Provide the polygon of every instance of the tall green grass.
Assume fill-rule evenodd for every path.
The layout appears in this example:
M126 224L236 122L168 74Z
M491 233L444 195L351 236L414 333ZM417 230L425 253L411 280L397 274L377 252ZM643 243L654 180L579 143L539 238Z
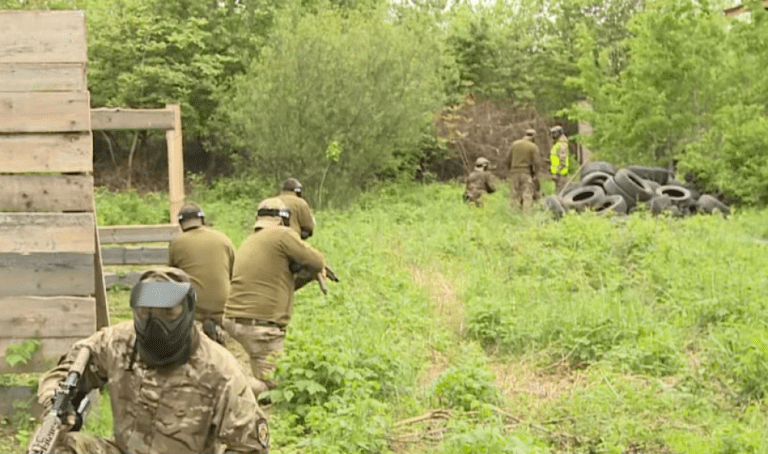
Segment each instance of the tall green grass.
M538 453L545 452L600 453L646 452L703 453L768 452L765 378L768 373L767 246L760 239L768 236L768 212L738 210L730 217L655 218L641 211L624 218L607 218L588 214L568 215L558 222L539 209L527 217L509 210L505 185L480 208L462 204L460 184L401 184L381 187L359 197L347 211L318 211L316 234L308 241L322 251L341 280L325 296L311 284L298 292L294 316L275 378L280 384L269 410L274 453L460 453L473 452ZM272 193L254 180L243 191L239 183L227 182L191 193L217 229L226 232L238 246L251 229L256 202ZM101 194L97 198L99 217L126 223L125 215L162 211L163 199L144 198L142 208L129 196ZM494 372L503 364L525 370L515 388L501 388ZM450 409L450 419L403 425L396 423L437 408ZM127 303L121 290L109 294L115 311ZM555 390L544 394L525 391L544 382ZM454 312L441 312L442 296L452 301Z

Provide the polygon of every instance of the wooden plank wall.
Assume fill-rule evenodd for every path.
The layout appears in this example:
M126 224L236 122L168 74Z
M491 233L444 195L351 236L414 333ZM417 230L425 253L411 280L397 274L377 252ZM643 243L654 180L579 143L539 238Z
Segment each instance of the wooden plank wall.
M96 302L99 295L106 307L105 295L97 292L95 261L99 257L94 214L90 110L86 76L87 50L84 13L80 11L0 11L0 161L3 173L0 177L0 283L0 372L37 371L48 369L75 341L91 335L97 328ZM4 360L6 346L32 338L39 338L43 344L28 364L11 369Z

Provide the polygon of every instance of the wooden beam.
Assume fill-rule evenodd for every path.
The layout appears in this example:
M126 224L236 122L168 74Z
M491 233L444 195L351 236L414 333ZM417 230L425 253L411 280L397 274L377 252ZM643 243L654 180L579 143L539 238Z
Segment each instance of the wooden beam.
M745 5L740 4L740 5L735 6L724 10L724 14L727 16L737 16L749 12L744 6ZM768 0L763 0L764 9L768 10Z
M57 174L41 175L0 175L0 211L23 212L50 211L62 211L85 212L93 210L93 177L89 175L61 175Z
M0 64L0 91L7 92L37 92L68 91L81 92L87 90L86 73L86 67L84 63L73 63L69 64L61 63L37 64L24 63L20 64Z
M2 171L10 173L25 172L92 172L93 168L92 147L92 137L90 132L81 132L77 133L55 134L22 134L0 135L0 162L2 162Z
M22 93L0 92L0 133L72 132L90 130L90 117L89 96L88 92L26 92Z
M50 252L69 252L94 254L94 213L0 213L0 251L19 253Z
M101 253L101 247L98 227L95 221L93 226L94 230L95 250L92 262L94 271L93 275L94 279L94 292L96 308L96 324L98 329L110 326L110 320L109 309L106 291L106 286ZM93 206L94 213L96 211L94 199Z
M167 247L163 248L154 248L137 247L133 248L102 248L102 263L105 265L167 265L169 256Z
M179 105L175 104L166 106L174 113L174 129L166 131L166 138L168 154L169 187L170 215L170 222L175 224L179 212L185 201L184 186L183 138L182 138L181 115L181 109Z
M97 108L91 110L91 126L92 130L135 130L158 129L170 130L174 128L174 111L167 109L132 109L110 108Z
M72 10L62 11L0 11L0 64L11 63L87 63L87 52L85 18L85 12Z
M118 226L105 226L99 227L99 236L101 244L119 244L134 243L157 242L169 242L176 238L181 232L180 228L178 224L158 224L156 225L140 225Z
M9 253L0 253L0 280L3 284L0 288L0 296L26 296L85 295L91 295L94 291L94 279L93 258L91 254L75 253L33 253L29 254Z

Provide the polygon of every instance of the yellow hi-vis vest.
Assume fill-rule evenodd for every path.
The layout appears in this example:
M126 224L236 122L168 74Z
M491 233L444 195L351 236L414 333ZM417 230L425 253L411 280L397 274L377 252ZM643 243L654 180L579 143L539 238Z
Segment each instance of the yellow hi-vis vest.
M560 160L557 152L559 147L562 144L557 140L550 153L550 158L551 168L550 170L551 174L558 174L557 170L560 164ZM566 155L563 169L558 173L561 175L568 175L569 157L567 152Z

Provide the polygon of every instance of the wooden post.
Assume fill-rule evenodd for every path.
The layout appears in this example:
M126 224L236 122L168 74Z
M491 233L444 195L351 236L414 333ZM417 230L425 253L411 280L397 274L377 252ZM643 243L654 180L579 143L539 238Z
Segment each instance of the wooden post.
M100 243L99 231L96 219L95 198L94 201L94 233L95 243L94 266L94 293L96 304L96 330L110 326L110 320L109 309L106 291L106 286L102 260L102 251Z
M181 109L179 104L170 104L165 107L174 112L174 128L166 131L166 137L168 152L168 156L170 217L170 221L173 225L178 222L177 215L185 201L184 183L183 143L181 125Z

